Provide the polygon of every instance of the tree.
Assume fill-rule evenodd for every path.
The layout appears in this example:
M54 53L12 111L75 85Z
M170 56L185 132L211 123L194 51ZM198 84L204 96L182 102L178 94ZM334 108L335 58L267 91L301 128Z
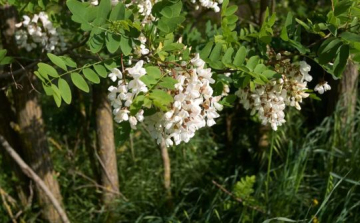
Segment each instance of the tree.
M16 111L17 120L21 142L22 152L30 166L40 177L51 191L57 200L61 201L61 196L58 183L55 177L49 149L43 124L41 108L39 104L37 96L30 81L33 81L33 75L29 74L25 71L23 75L29 77L18 82L22 89L16 89L17 86L12 88ZM16 52L16 47L14 45L15 26L17 13L15 7L6 6L1 9L1 21L5 22L2 31L3 46L7 47L10 52ZM43 208L43 214L44 218L52 222L60 222L60 217L52 205L49 199L43 191L37 185L36 189L38 201Z

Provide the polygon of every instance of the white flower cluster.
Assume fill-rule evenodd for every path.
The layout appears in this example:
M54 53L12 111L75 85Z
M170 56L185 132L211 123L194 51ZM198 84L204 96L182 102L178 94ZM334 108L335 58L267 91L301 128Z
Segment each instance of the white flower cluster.
M108 97L111 102L113 109L114 118L117 123L120 123L124 121L129 121L131 128L135 129L138 122L144 121L143 110L138 111L135 116L130 116L130 107L135 97L141 92L147 93L148 89L144 83L140 79L140 77L146 74L146 70L142 67L144 62L141 59L134 67L126 69L128 76L132 79L128 83L119 69L115 68L112 71L108 76L114 83L117 79L118 81L117 86L110 86L108 90L110 91Z
M207 8L212 9L216 12L219 12L220 10L219 4L222 4L223 0L200 0L197 2L196 0L192 0L190 1L194 4L200 3L201 6ZM196 5L196 10L199 9L199 5Z
M53 27L52 23L49 19L47 14L44 12L40 12L39 14L35 14L32 18L26 15L23 16L23 21L15 25L18 29L15 34L16 42L20 48L25 48L28 52L35 48L40 47L44 48L47 52L56 51L62 51L66 50L66 43L64 37L61 33L59 29Z
M170 146L174 144L178 145L182 142L188 142L194 136L196 131L201 128L207 126L211 126L215 124L215 120L214 119L219 117L218 111L222 111L223 107L218 101L228 92L225 92L221 95L213 97L213 88L209 85L215 82L212 78L212 73L210 68L204 68L205 62L197 55L188 63L183 61L182 66L174 69L171 74L178 82L175 86L174 99L171 110L165 113L159 112L151 116L146 118L145 122L153 138L156 139L158 144L161 142L162 138L164 138L167 146ZM184 67L191 67L188 69L184 69Z
M160 0L134 0L127 4L126 3L126 7L130 7L132 5L136 5L138 9L139 14L143 17L143 21L142 22L143 24L150 23L153 21L155 21L155 17L151 14L152 10L154 4L158 2Z
M324 82L322 82L316 85L314 89L315 92L316 90L319 94L323 94L326 91L331 90L331 86L329 85L328 84L325 80Z
M245 109L251 109L252 116L257 112L263 125L270 124L273 129L275 130L284 123L286 122L284 110L286 106L294 107L299 110L301 109L300 103L302 102L303 98L307 98L310 94L306 93L307 87L307 82L311 81L312 77L308 73L311 68L305 61L301 61L299 65L290 63L288 59L279 62L275 69L282 77L276 80L271 80L264 85L256 85L255 89L251 90L248 88L240 89L235 93L240 99L240 103L242 103Z
M137 79L147 72L142 67L144 61L140 61L132 68L128 68L127 70L132 80L127 84L120 71L116 69L108 76L113 80L120 79L117 87L111 86L109 89L110 93L109 98L114 109L115 121L120 122L129 120L132 127L135 128L136 124L144 120L144 123L153 138L156 139L159 145L164 138L167 146L177 145L183 142L187 142L194 136L196 131L201 128L207 126L211 126L215 124L215 118L219 117L218 111L222 110L223 106L218 102L222 97L228 93L228 89L224 89L223 95L213 97L213 88L209 85L215 82L212 78L212 73L210 68L204 68L205 62L197 55L189 62L182 62L182 64L165 72L178 81L175 85L175 90L167 92L174 97L174 102L170 105L171 109L167 112L159 111L152 115L148 116L144 119L142 109L135 117L129 116L129 108L134 97L139 93L148 91L144 83Z

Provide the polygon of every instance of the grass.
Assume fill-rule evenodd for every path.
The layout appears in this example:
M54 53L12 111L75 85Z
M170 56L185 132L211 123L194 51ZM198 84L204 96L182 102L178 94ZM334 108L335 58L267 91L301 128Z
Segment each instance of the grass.
M345 121L341 120L341 109L337 110L333 116L325 118L320 125L311 130L306 128L306 119L297 112L292 110L287 113L288 123L276 132L270 132L271 146L265 149L258 148L252 135L257 132L258 125L247 119L234 131L236 136L232 147L228 148L223 140L224 119L213 129L202 129L191 142L169 149L172 172L172 191L173 197L170 205L166 198L162 183L162 164L160 150L143 128L133 133L133 145L128 142L117 147L120 189L128 201L118 200L114 208L116 221L125 222L305 222L360 222L360 193L359 189L360 153L360 141L359 132L360 110L358 106L355 116ZM62 149L53 148L52 153L67 212L73 222L105 222L108 217L100 202L101 192L94 187L89 187L92 183L75 173L79 172L92 177L86 152L81 143L76 144L74 135L67 136L67 140L58 136L50 129L49 135L53 136ZM14 181L9 169L2 163L3 170L0 174L0 186L12 196L17 197L12 188ZM39 210L36 206L23 214L24 222L41 222L38 217ZM213 179L243 201L239 202L213 184ZM4 207L0 205L0 222L9 222L8 215Z

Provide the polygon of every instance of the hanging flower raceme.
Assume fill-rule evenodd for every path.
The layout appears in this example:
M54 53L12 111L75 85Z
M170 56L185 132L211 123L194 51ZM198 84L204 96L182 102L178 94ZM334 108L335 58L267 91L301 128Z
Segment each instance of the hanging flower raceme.
M131 128L135 129L138 122L142 122L144 118L143 116L144 110L139 110L135 116L130 116L130 107L134 99L138 94L142 92L147 93L148 89L144 83L140 79L140 77L146 74L146 70L143 67L144 62L141 59L134 67L126 69L130 81L123 77L123 73L119 69L115 68L112 71L108 76L114 83L118 80L117 86L110 86L109 89L110 93L108 97L111 102L113 109L114 118L117 123L120 123L124 121L130 121Z
M291 63L289 59L282 60L278 56L278 63L275 67L275 71L281 75L281 78L271 80L267 83L263 85L255 85L255 88L251 90L250 88L239 89L235 94L240 98L240 102L244 107L246 109L251 109L251 113L253 114L257 113L263 125L270 124L273 129L275 130L284 123L286 123L284 109L288 106L294 107L299 110L301 109L300 103L302 102L303 98L307 98L310 94L306 93L307 90L307 82L311 81L312 77L308 73L311 68L305 61L301 61L299 64Z
M45 12L40 12L39 14L35 14L32 18L26 15L23 16L23 21L17 24L16 23L17 30L15 34L15 38L17 43L20 48L25 48L28 52L35 48L39 47L44 48L47 52L56 51L62 51L66 50L66 44L63 36L59 28L55 28Z
M197 55L189 62L184 61L179 65L163 70L164 77L171 77L177 81L173 89L167 92L174 98L167 111L159 110L153 114L144 118L144 111L141 109L135 117L129 117L129 108L135 96L141 92L147 93L148 89L144 83L139 78L147 73L142 66L144 61L140 61L132 68L127 69L131 80L129 83L123 78L119 80L117 88L113 86L109 88L110 93L109 98L114 109L115 121L120 122L125 121L129 121L131 126L134 128L138 122L144 122L152 137L157 140L158 145L164 138L167 146L177 145L183 142L187 142L194 136L196 131L201 128L207 126L211 126L215 124L215 119L219 117L218 111L221 111L223 107L219 102L222 97L227 94L226 89L222 95L217 96L213 96L213 88L209 85L215 82L212 78L212 73L210 68L204 68L205 62ZM114 70L109 76L112 80L120 76L118 70Z

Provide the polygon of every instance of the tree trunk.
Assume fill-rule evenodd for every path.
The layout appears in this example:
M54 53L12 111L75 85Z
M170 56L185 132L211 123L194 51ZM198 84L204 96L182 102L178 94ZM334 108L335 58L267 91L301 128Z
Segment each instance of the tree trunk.
M25 156L25 160L36 173L45 183L57 200L61 203L61 197L58 183L55 177L52 162L44 128L41 108L37 97L35 91L33 91L30 81L32 78L30 72L22 74L28 76L18 83L22 85L22 89L13 86L13 91L12 91L14 99L16 111L17 121L18 122L23 155ZM3 45L11 55L16 55L17 50L17 46L14 40L15 26L17 18L17 12L15 8L10 6L3 6L0 11L0 17ZM59 215L44 192L37 186L36 187L37 196L39 204L43 207L42 216L50 222L60 222L60 217Z
M166 191L166 195L169 203L171 204L172 203L171 200L172 196L171 191L171 169L170 160L168 152L168 150L165 143L165 139L162 139L161 145L161 154L163 162L164 174L164 187Z
M345 109L341 114L341 121L343 126L345 126L347 121L354 116L356 106L357 98L358 79L359 75L359 69L358 65L351 61L349 61L343 74L341 80L337 81L330 81L330 84L333 89L331 91L329 95L328 110L327 114L330 115L334 112L338 103L340 103L341 108Z
M97 150L99 154L98 158L100 163L101 173L101 177L102 185L110 191L103 191L103 195L102 199L104 204L108 206L115 201L118 196L116 194L119 190L119 185L116 154L114 139L113 121L111 105L110 104L107 97L105 85L101 84L102 85L94 86L94 107L96 115L97 144ZM109 192L114 191L115 193Z
M15 126L11 126L15 124L15 115L11 109L11 105L8 99L5 94L5 92L0 90L0 135L3 135L9 143L16 151L17 153L21 154L22 152L20 141L17 132L14 130ZM22 206L25 207L27 206L27 196L29 195L28 190L28 184L29 180L22 172L18 165L1 149L0 154L6 158L6 162L14 172L15 176L18 178L19 182L15 187Z
M350 118L354 116L355 108L356 108L357 96L358 78L359 74L359 67L354 62L350 61L349 61L343 74L343 76L340 83L339 90L339 95L341 96L340 101L342 107L347 109L344 112L342 119L344 125L348 117L349 118Z
M54 171L50 153L43 122L41 108L38 99L35 94L36 94L32 89L30 84L27 80L22 82L23 90L13 89L14 100L17 113L17 118L20 129L21 140L24 150L25 160L35 172L45 183L57 200L61 203L61 196L59 186ZM38 186L36 189L38 200L43 209L43 217L51 222L60 222L59 215L44 192Z

